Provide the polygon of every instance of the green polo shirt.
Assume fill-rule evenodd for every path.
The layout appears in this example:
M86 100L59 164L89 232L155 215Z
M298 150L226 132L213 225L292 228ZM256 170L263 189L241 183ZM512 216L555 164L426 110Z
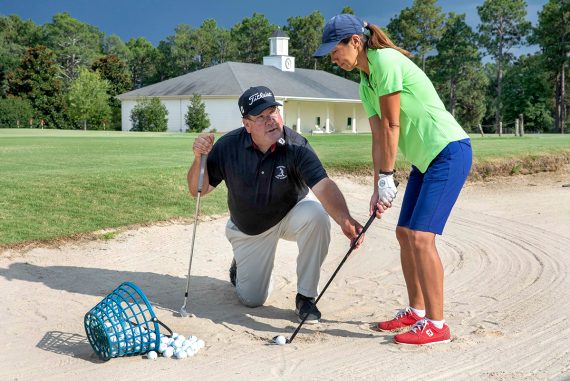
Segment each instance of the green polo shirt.
M408 58L396 50L389 48L382 49L368 49L368 55L370 74L369 79L361 71L360 96L368 117L377 115L381 117L379 97L396 92L400 92L400 130L398 147L405 157L424 174L433 159L451 142L467 138L468 136L452 115L448 112L439 97L433 85L425 73Z

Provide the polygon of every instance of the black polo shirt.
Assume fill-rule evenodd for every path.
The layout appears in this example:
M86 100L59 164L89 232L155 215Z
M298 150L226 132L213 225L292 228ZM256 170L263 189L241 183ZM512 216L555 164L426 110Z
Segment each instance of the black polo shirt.
M210 185L216 187L223 179L228 189L228 204L231 219L240 230L249 235L257 235L276 225L308 192L308 187L312 187L328 175L317 156L305 138L284 126L284 138L264 154L255 147L250 135L243 126L226 134L216 141L207 159L207 167Z

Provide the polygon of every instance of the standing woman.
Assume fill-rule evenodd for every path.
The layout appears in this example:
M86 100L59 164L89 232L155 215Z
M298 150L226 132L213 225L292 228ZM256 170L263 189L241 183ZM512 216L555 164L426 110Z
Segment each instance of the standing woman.
M369 120L372 133L372 158L374 166L374 188L370 203L370 214L378 206L377 218L391 205L397 193L394 177L394 170L398 148L413 165L404 196L396 233L400 248L401 263L408 293L409 305L399 311L393 319L377 323L381 331L392 331L407 327L412 329L393 338L396 343L421 345L450 341L450 330L444 319L444 271L435 243L436 234L441 235L452 208L468 175L472 161L471 145L468 136L450 113L445 108L431 82L424 72L409 59L410 53L396 46L379 27L369 24L350 14L341 14L330 19L325 26L321 45L314 54L315 58L330 54L332 62L347 71L360 70L360 96Z

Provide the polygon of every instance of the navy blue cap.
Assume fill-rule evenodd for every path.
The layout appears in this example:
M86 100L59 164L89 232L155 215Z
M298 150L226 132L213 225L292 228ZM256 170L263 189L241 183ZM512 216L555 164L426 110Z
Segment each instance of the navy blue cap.
M359 18L350 14L340 14L330 19L325 25L322 38L322 42L318 49L313 54L314 57L321 57L327 55L342 40L353 35L360 35L365 33L364 22Z
M255 87L251 87L242 94L238 101L238 105L243 118L248 115L258 115L266 109L273 106L282 106L282 104L276 102L273 92L268 88L264 86L259 86Z

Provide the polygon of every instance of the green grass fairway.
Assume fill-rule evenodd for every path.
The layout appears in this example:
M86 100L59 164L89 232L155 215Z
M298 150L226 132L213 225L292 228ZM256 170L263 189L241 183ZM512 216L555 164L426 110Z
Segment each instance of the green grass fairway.
M542 135L528 135L521 137L488 135L483 138L479 135L470 135L476 162L499 160L507 158L520 158L528 156L538 156L565 153L570 153L570 135L540 134ZM345 168L361 170L367 168L371 168L371 134L347 135L338 134L322 135L309 135L307 138L327 168L337 170ZM403 167L408 163L399 155L397 165Z
M193 217L195 205L193 199L187 192L185 174L193 158L191 147L194 136L178 134L108 133L73 131L53 131L0 130L0 244L8 244L26 240L39 240L113 227L170 219L176 217ZM222 213L226 210L225 191L220 191L203 198L201 205L204 214Z
M0 245L9 245L25 241L49 239L108 228L180 218L193 218L195 205L194 200L187 192L185 175L193 159L192 144L196 134L138 133L11 129L2 129L0 135ZM371 173L370 148L371 135L367 134L354 135L335 134L307 136L329 173ZM523 138L473 137L476 161L490 161L507 157L536 156L570 152L570 135L530 135ZM224 186L201 200L202 215L223 214L227 209ZM397 167L404 168L409 164L400 159Z

